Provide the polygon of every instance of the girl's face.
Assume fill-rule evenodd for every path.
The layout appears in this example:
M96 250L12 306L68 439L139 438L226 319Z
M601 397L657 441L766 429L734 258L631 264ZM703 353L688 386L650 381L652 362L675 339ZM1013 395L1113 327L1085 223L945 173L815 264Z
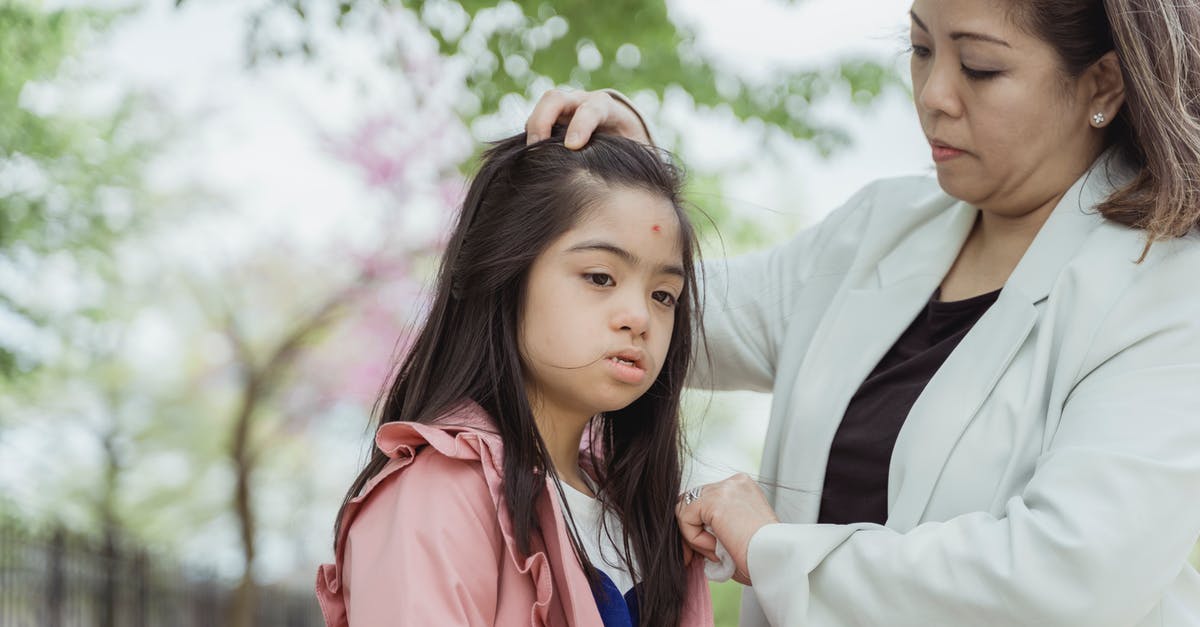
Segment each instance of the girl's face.
M912 49L911 68L915 102L922 128L931 145L939 182L947 193L994 213L1014 217L1044 204L1069 187L1101 150L1102 134L1090 130L1089 120L1094 113L1089 81L1065 78L1053 47L1014 25L1007 2L992 0L915 0L912 6Z
M673 332L676 303L685 288L679 225L674 208L668 199L640 189L618 187L607 190L579 223L550 244L535 260L529 272L523 298L519 340L534 409L552 415L588 416L623 408L647 391L660 372Z

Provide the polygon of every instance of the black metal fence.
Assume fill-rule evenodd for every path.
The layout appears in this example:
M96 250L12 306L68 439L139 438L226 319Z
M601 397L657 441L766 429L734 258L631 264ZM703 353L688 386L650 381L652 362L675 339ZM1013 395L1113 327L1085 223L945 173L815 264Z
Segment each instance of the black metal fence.
M224 625L232 596L232 585L194 570L175 565L116 542L79 536L60 530L39 533L0 520L0 627L211 627ZM265 587L259 589L255 625L270 627L321 627L324 623L312 592Z

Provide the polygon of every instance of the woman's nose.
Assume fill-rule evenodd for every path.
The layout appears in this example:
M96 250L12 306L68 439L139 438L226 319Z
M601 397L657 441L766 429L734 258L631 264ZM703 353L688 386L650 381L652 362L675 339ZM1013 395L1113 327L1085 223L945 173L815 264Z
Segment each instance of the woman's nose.
M959 117L962 113L962 103L957 91L958 83L958 75L952 59L935 59L927 74L918 94L918 101L925 113L932 114L942 114L952 117Z

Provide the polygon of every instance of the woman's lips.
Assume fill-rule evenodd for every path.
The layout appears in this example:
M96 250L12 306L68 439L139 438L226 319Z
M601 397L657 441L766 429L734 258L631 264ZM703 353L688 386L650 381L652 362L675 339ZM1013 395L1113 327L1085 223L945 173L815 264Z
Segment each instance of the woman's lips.
M933 160L939 163L953 159L963 155L965 151L951 146L939 143L931 143L932 155Z

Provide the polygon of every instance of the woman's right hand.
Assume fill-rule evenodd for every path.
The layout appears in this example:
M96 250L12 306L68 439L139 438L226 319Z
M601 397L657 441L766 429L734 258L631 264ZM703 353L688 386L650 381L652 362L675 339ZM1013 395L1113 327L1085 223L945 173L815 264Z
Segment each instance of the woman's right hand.
M526 123L527 143L532 143L550 137L552 127L556 124L568 124L564 145L572 150L582 148L595 132L615 134L648 144L652 143L640 117L634 110L606 91L566 91L552 88L540 98Z

